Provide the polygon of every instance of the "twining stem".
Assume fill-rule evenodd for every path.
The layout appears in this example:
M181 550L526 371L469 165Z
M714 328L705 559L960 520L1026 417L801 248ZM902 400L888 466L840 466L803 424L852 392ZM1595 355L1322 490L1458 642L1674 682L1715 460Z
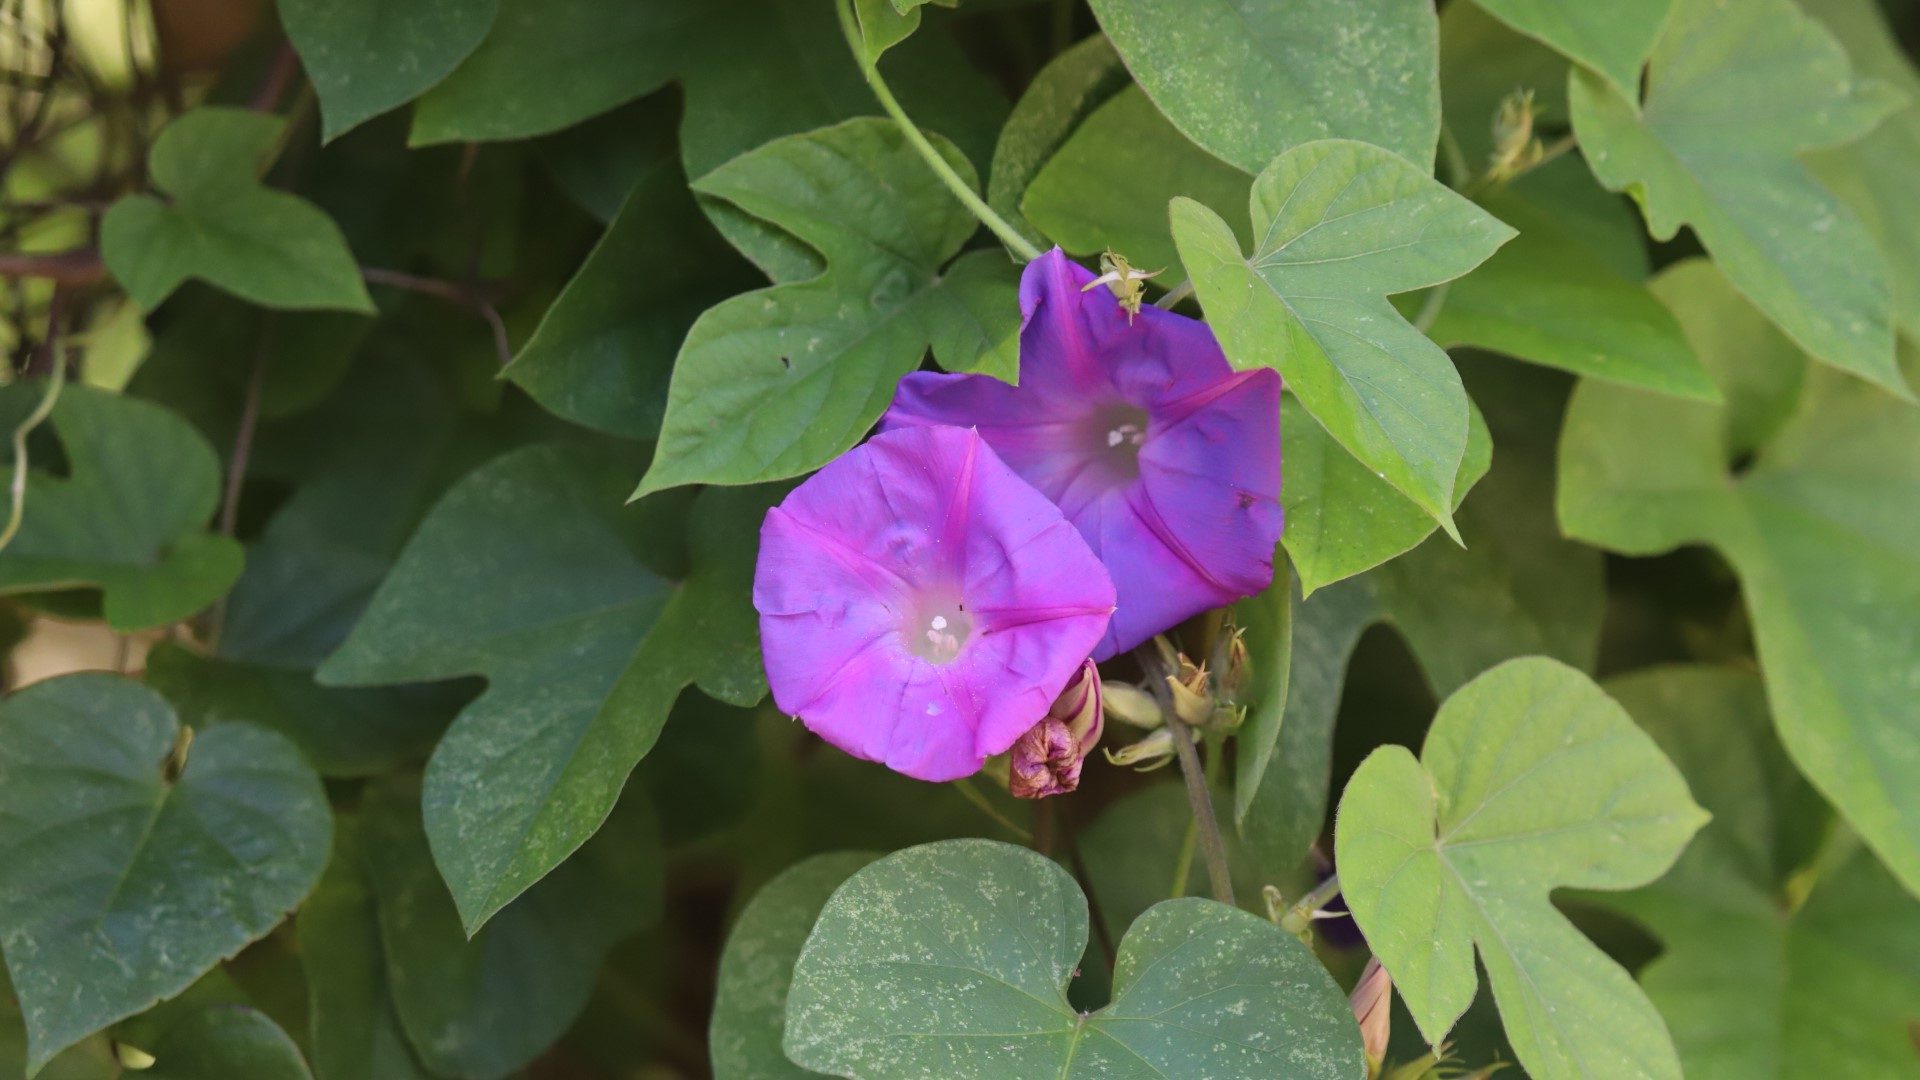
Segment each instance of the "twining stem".
M1169 311L1190 296L1194 295L1195 287L1190 279L1172 288L1154 302L1154 306Z
M1414 319L1412 325L1423 334L1428 333L1442 312L1451 282L1443 282L1428 291L1419 310Z
M881 76L874 61L867 54L859 25L849 0L839 0L837 7L844 35L866 80L885 112L895 121L914 148L966 208L998 237L1008 248L1025 261L1037 260L1041 253L992 209L952 167L907 115Z
M9 546L21 527L29 472L27 439L31 432L47 419L56 405L65 381L66 366L60 355L59 335L64 293L56 288L50 307L48 336L44 346L51 365L48 381L40 399L32 410L15 429L12 436L13 473L10 485L10 509L8 519L0 534L0 552Z

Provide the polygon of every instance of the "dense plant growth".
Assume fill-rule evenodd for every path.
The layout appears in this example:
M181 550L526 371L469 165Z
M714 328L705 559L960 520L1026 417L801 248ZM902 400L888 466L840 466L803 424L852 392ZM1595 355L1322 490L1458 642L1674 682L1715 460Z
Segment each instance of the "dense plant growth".
M635 1077L1872 1078L1920 1075L1920 83L1912 0L264 0L0 0L0 337L9 488L0 552L9 688L0 713L0 1077L382 1080Z

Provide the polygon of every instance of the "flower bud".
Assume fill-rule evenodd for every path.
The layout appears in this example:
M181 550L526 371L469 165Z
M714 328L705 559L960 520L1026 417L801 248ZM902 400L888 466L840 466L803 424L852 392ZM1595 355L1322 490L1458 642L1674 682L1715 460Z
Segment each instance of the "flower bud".
M1496 183L1510 180L1540 164L1545 151L1534 135L1535 110L1532 90L1518 90L1504 98L1498 108L1492 126L1494 147L1487 172L1488 179Z
M1014 744L1009 755L1009 790L1014 797L1034 799L1070 792L1077 788L1084 759L1098 742L1104 726L1102 685L1093 661L1087 660L1043 718Z
M1350 1004L1363 1036L1363 1046L1369 1077L1377 1076L1383 1065L1390 1034L1392 991L1392 979L1376 957L1369 960L1350 997Z
M1164 725L1165 718L1158 704L1151 695L1133 685L1116 682L1107 682L1102 685L1103 705L1106 718L1133 727L1150 731Z
M1220 665L1222 670L1219 682L1219 696L1227 701L1238 702L1249 681L1251 669L1250 653L1246 644L1244 628L1230 627L1220 652L1224 653L1224 662Z
M1197 666L1182 653L1178 658L1178 674L1167 677L1176 715L1187 724L1197 726L1207 723L1213 716L1214 704L1209 673L1204 665Z
M1137 766L1140 771L1147 771L1164 766L1174 759L1175 751L1172 734L1166 727L1161 727L1140 740L1122 748L1118 751L1105 751L1107 759L1111 764L1122 766Z

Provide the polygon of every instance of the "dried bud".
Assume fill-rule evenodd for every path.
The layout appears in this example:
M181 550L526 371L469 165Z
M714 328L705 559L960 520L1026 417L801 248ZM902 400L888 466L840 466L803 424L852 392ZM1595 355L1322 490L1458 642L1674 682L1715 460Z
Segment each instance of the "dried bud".
M1535 115L1532 90L1516 90L1502 100L1493 121L1492 130L1494 145L1487 173L1488 180L1497 183L1508 181L1541 163L1545 151L1534 135Z
M1392 979L1376 957L1369 960L1350 997L1351 1006L1363 1036L1363 1045L1369 1077L1377 1076L1383 1066L1390 1034L1392 991Z
M1250 678L1251 666L1250 654L1245 639L1244 629L1237 627L1229 627L1225 641L1220 650L1225 656L1220 679L1219 696L1228 701L1239 702Z
M1034 799L1070 792L1077 788L1083 761L1098 742L1104 726L1102 685L1093 661L1088 660L1062 692L1045 717L1015 743L1009 757L1009 790L1014 797Z
M1103 707L1107 719L1145 730L1152 730L1163 726L1165 718L1158 704L1151 695L1129 684L1108 681L1102 685Z
M1175 752L1171 730L1161 727L1144 738L1116 751L1105 751L1107 760L1114 765L1135 766L1141 771L1148 771L1164 766L1173 760Z
M1176 715L1189 725L1203 725L1213 717L1215 703L1212 695L1210 675L1204 665L1197 666L1182 653L1177 659L1179 673L1167 677Z

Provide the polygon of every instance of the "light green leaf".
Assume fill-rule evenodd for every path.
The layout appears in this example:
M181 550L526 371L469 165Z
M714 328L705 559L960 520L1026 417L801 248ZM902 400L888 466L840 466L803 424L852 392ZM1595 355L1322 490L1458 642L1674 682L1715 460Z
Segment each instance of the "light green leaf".
M1687 1076L1693 1080L1757 1080L1837 1076L1892 1077L1911 1071L1916 1058L1908 1026L1920 1012L1920 905L1868 853L1839 846L1815 856L1814 844L1828 818L1819 798L1794 771L1771 732L1761 682L1750 673L1705 667L1668 667L1609 681L1611 691L1680 768L1714 818L1661 880L1633 893L1594 898L1643 921L1662 941L1665 951L1639 974L1647 993L1666 1018Z
M179 645L163 642L148 655L144 680L177 708L184 723L198 731L229 722L252 723L278 732L294 742L323 777L347 778L377 775L426 758L450 720L459 701L434 687L403 687L372 689L340 689L317 686L310 672L203 657Z
M1283 552L1276 552L1274 580L1265 591L1235 603L1230 610L1231 623L1243 631L1248 660L1245 683L1236 696L1247 711L1235 739L1234 769L1234 821L1243 825L1250 805L1279 745L1290 685L1293 648L1293 572Z
M1306 0L1277 6L1252 0L1091 0L1094 13L1140 83L1171 120L1194 141L1247 173L1258 173L1284 151L1316 138L1353 138L1383 147L1426 171L1433 162L1440 117L1435 7L1424 0Z
M264 186L259 179L277 151L285 120L273 115L226 107L199 107L176 118L161 131L147 159L148 172L161 197L144 193L123 196L109 209L102 222L100 244L104 264L142 309L152 311L188 278L199 278L254 303L275 308L374 312L357 265L339 229L322 210L302 198Z
M1451 511L1454 483L1468 442L1469 402L1447 354L1401 318L1386 296L1449 281L1478 265L1514 234L1512 230L1392 153L1363 143L1335 140L1303 145L1279 157L1256 179L1251 201L1256 250L1249 259L1221 217L1191 200L1175 199L1170 207L1174 237L1215 333L1235 367L1272 366L1280 371L1293 395L1342 446L1452 531Z
M957 839L896 852L855 873L827 902L798 960L787 1004L786 1052L801 1066L842 1076L1117 1077L1226 1075L1349 1078L1361 1073L1358 1033L1342 994L1304 945L1261 918L1203 899L1170 900L1153 908L1132 925L1116 957L1113 1004L1085 1016L1067 1004L1066 987L1088 941L1087 905L1069 874L1030 850L989 841Z
M1405 639L1429 686L1439 698L1501 661L1522 655L1545 654L1582 669L1591 669L1597 656L1604 598L1603 570L1598 552L1563 539L1550 512L1553 452L1564 395L1564 380L1545 372L1518 370L1483 357L1467 368L1475 394L1486 403L1500 448L1492 469L1459 509L1464 548L1445 536L1432 536L1409 552L1356 579L1339 582L1303 600L1295 596L1289 684L1275 751L1265 770L1236 778L1237 825L1271 876L1284 873L1303 857L1322 827L1327 801L1333 730L1350 656L1364 630L1385 621Z
M1322 587L1363 572L1413 549L1436 531L1435 519L1354 458L1319 426L1291 394L1282 398L1284 546L1300 577L1302 593L1309 596ZM1468 441L1455 482L1453 497L1456 512L1471 488L1488 472L1493 444L1484 419L1470 401Z
M320 1080L431 1080L408 1042L394 1000L380 928L378 899L368 870L372 839L363 814L353 813L338 819L333 855L318 886L296 916L295 926L308 988L310 1041L314 1071Z
M31 450L21 528L0 556L0 595L83 587L101 589L106 622L122 633L162 625L191 616L223 594L242 570L242 549L230 538L203 531L219 500L220 466L211 448L191 426L159 406L83 386L66 386L49 419L66 461L65 476L48 473L46 460ZM18 382L0 390L0 422L10 431L38 402L46 387L37 382Z
M586 1006L609 948L657 919L661 910L663 853L645 796L623 800L593 840L469 939L434 867L417 810L419 788L401 779L376 784L364 799L367 871L376 895L389 992L411 1045L432 1074L483 1080L499 1080L516 1074L563 1034Z
M248 1080L312 1080L312 1075L293 1040L272 1019L257 1010L243 1006L225 1005L202 1009L169 1026L155 1045L144 1048L156 1058L153 1067L138 1074L144 1080L210 1080L217 1077L244 1077Z
M1630 93L1638 89L1641 67L1674 0L1623 0L1619 3L1599 4L1565 0L1474 0L1481 7L1522 32L1541 41L1605 77L1614 86Z
M1483 207L1520 231L1518 236L1480 267L1449 285L1427 334L1444 347L1473 346L1582 375L1686 397L1715 400L1719 391L1692 353L1674 318L1637 278L1621 274L1568 223L1575 219L1567 200L1615 202L1582 176L1584 189L1557 186L1541 173L1532 173L1511 186L1480 196ZM1579 170L1577 164L1563 158L1548 169Z
M644 174L621 205L621 210L584 263L547 310L535 332L503 373L549 410L573 422L630 438L647 439L659 434L674 357L689 327L704 308L740 290L750 273L697 210L676 161L670 160Z
M1621 553L1647 555L1694 543L1709 543L1724 553L1742 582L1780 738L1797 765L1912 891L1920 892L1920 734L1911 682L1912 657L1920 653L1920 562L1910 538L1920 531L1920 412L1853 380L1807 365L1704 261L1670 267L1654 286L1682 322L1697 353L1719 380L1728 403L1717 408L1597 383L1583 382L1569 406L1561 450L1558 512L1567 534Z
M1808 0L1800 6L1821 23L1845 46L1855 69L1894 87L1907 100L1886 122L1848 146L1815 154L1809 160L1817 176L1859 215L1888 258L1896 322L1910 340L1920 341L1920 217L1912 213L1912 177L1920 173L1920 77L1904 45L1896 39L1874 0Z
M889 121L864 119L770 143L698 180L695 188L787 230L825 257L826 271L815 279L737 295L711 308L694 324L675 363L658 451L636 495L692 483L742 484L793 477L814 469L858 441L883 413L901 376L916 368L952 305L937 287L941 269L978 225ZM954 168L971 181L971 170L949 143L943 151Z
M1644 101L1637 102L1585 72L1575 72L1571 88L1574 125L1588 163L1608 189L1633 193L1655 238L1665 240L1689 224L1730 281L1816 358L1906 394L1895 360L1886 263L1858 218L1817 182L1796 154L1857 139L1887 114L1894 98L1883 84L1853 78L1844 51L1823 28L1800 13L1791 0L1677 0L1652 56Z
M390 3L382 0L281 0L277 6L282 25L319 97L324 142L329 141L366 120L412 100L451 72L483 40L495 17L497 0L455 0L426 4Z
M167 775L180 726L167 702L136 682L113 675L79 674L35 684L0 703L0 942L27 1023L29 1073L78 1040L183 990L220 961L271 931L311 890L325 862L332 826L323 787L292 745L276 734L238 723L199 733L179 776Z
M1019 297L1019 268L996 249L965 253L947 267L929 298L928 328L931 350L939 365L949 371L988 374L1011 384L1018 381L1018 351L1021 323Z
M1230 208L1236 240L1243 245L1250 237L1250 225L1238 209L1248 203L1251 181L1247 175L1202 151L1170 124L1139 89L1130 87L1115 95L1086 118L1031 180L1020 206L1027 220L1069 253L1084 255L1112 248L1143 269L1163 272L1155 283L1172 287L1187 277L1167 228L1163 208L1175 196L1187 196L1209 206Z
M438 864L470 933L571 854L601 826L632 770L653 744L676 696L691 682L728 703L751 705L766 692L749 594L758 523L773 494L763 489L706 493L693 505L686 538L695 561L688 577L676 585L657 568L682 538L663 515L621 508L619 465L578 451L540 445L502 457L455 484L420 526L353 633L317 674L324 684L372 685L483 674L490 688L458 716L427 767L425 822Z
M1343 794L1336 829L1336 859L1347 904L1429 1043L1438 1043L1474 998L1476 944L1520 1064L1543 1079L1582 1076L1680 1078L1680 1068L1662 1020L1626 971L1579 933L1549 902L1554 887L1622 889L1647 883L1665 871L1708 817L1692 800L1680 775L1632 720L1586 676L1551 659L1509 661L1466 685L1442 705L1418 760L1402 746L1378 748L1359 766Z
M734 922L721 957L708 1041L715 1080L778 1080L819 1075L792 1065L781 1049L788 991L795 963L822 907L848 877L874 860L872 854L842 852L814 856L787 869L759 889Z
M1032 180L1082 121L1103 103L1131 83L1125 68L1104 35L1096 34L1062 51L1037 73L1007 118L994 149L986 197L990 206L1033 244L1044 247L1045 238L1026 220L1019 207Z

